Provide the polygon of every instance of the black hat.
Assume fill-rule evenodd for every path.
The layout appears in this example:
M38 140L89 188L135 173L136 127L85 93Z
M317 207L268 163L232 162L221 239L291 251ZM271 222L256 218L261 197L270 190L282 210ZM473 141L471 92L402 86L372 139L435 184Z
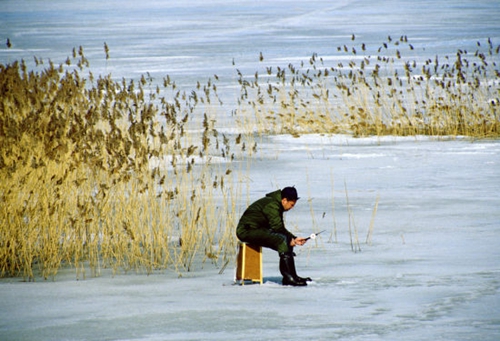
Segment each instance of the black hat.
M293 201L295 201L299 199L297 192L297 190L293 187L286 187L281 190L281 197Z

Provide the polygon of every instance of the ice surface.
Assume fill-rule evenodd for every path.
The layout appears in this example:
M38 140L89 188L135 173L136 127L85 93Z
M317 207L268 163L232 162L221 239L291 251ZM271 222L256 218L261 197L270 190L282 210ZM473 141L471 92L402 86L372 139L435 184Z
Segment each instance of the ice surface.
M264 285L232 286L234 272L231 264L224 272L208 263L178 278L175 272L113 276L104 270L100 277L76 280L74 271L64 270L52 281L23 282L15 278L0 280L0 341L45 340L379 340L500 340L500 145L498 141L472 141L461 138L440 140L426 137L359 138L311 135L295 138L288 136L263 137L259 144L259 154L248 173L249 186L241 205L279 187L295 184L302 199L286 216L288 226L301 236L324 229L328 230L296 251L298 274L310 276L315 280L305 288L281 287L276 253L264 250ZM228 89L235 76L233 64L253 75L261 51L269 63L286 64L309 58L313 51L334 61L338 44L349 44L351 35L356 33L356 41L378 46L389 36L407 35L416 47L414 54L421 59L432 58L438 53L453 54L459 47L473 50L477 41L490 37L497 45L500 40L499 7L496 1L281 1L238 1L3 1L0 10L0 32L13 43L12 49L0 48L1 64L24 58L31 63L33 55L62 63L74 47L83 46L96 74L110 72L116 77L135 77L149 70L158 79L170 73L175 80L188 86L220 73ZM358 233L359 249L350 244L348 208L352 211L351 223ZM366 242L374 205L378 201L371 244ZM103 42L109 44L111 59L104 61Z

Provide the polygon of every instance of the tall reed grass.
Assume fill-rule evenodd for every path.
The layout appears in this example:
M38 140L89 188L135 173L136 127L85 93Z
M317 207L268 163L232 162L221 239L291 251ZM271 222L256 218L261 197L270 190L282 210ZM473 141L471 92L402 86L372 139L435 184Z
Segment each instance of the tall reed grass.
M0 66L0 177L0 276L21 276L28 280L34 279L38 273L47 278L55 276L61 266L73 266L80 276L86 276L85 269L97 276L103 267L119 271L137 270L149 273L157 269L173 268L180 273L191 269L195 258L219 263L227 261L234 253L235 241L228 236L228 228L235 225L236 214L231 161L245 153L236 147L242 141L218 133L209 103L217 100L208 81L202 94L180 92L167 76L164 80L162 89L145 76L139 81L113 81L110 76L95 78L90 71L87 79L82 77L88 64L81 47L63 64L56 66L51 62L40 72L28 71L24 61ZM190 118L199 111L204 113L199 121ZM38 58L36 64L45 65ZM223 201L212 200L223 196Z
M364 42L350 47L346 45L337 48L338 55L332 57L327 61L315 54L305 63L298 65L278 66L262 68L251 77L238 72L238 81L241 87L237 113L241 113L240 124L266 134L346 133L356 136L391 135L411 135L454 136L461 135L477 138L499 137L500 133L500 73L498 65L500 46L494 46L489 38L486 43L477 42L477 51L471 53L460 48L454 56L437 56L432 59L418 60L418 54L405 60L404 53L412 55L415 49L406 36L396 39L389 38L377 49L370 49Z

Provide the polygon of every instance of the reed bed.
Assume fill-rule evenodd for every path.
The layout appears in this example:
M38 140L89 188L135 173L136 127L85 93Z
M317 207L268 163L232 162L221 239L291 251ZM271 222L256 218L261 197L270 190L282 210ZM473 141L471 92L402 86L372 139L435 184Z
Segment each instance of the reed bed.
M138 81L113 81L110 76L95 78L90 72L87 78L81 78L88 64L81 47L64 63L59 66L36 59L43 71L28 71L24 61L0 66L1 115L0 120L0 227L0 276L19 276L32 281L38 274L45 278L54 277L62 266L75 267L78 277L84 277L88 271L95 276L105 267L116 272L133 270L149 273L159 269L175 269L179 274L192 269L194 259L209 260L217 264L225 262L234 254L235 240L228 237L227 227L235 225L236 214L231 161L242 156L241 140L218 134L209 103L218 101L208 83L200 94L180 92L168 77L163 80L163 87L153 85L147 76ZM203 111L200 120L190 117ZM224 196L222 203L212 199Z
M461 135L476 138L497 138L500 134L500 72L497 65L500 46L494 46L490 38L484 43L478 42L476 51L472 53L459 49L454 57L438 56L432 59L420 60L416 57L405 59L404 53L413 54L415 48L405 35L396 40L389 37L380 47L370 49L365 43L355 44L353 35L353 46L338 46L337 55L326 61L315 54L306 62L299 65L278 66L262 68L251 77L238 71L238 81L241 87L237 113L241 113L240 125L255 130L262 134L276 134L341 133L355 136L408 135L453 136ZM266 60L261 53L260 61Z

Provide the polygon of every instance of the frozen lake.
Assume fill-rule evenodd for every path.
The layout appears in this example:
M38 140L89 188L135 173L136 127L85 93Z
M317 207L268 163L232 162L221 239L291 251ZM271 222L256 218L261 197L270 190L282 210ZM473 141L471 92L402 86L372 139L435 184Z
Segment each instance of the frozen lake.
M500 144L497 140L473 141L464 139L440 140L422 137L396 138L359 138L311 135L294 138L287 136L263 137L248 175L248 198L253 200L276 188L295 184L302 199L286 216L288 227L301 236L324 229L328 230L319 239L296 249L298 273L315 279L307 288L281 287L276 253L264 250L264 285L232 286L233 263L224 272L208 263L178 278L174 272L112 276L104 271L101 277L76 281L74 271L64 270L52 281L23 282L16 278L0 279L0 339L6 340L241 340L251 338L263 340L500 340ZM0 39L11 41L12 48L0 47L0 64L24 58L31 65L34 56L62 63L74 47L83 46L95 73L112 73L114 77L136 78L148 71L156 80L168 74L186 88L217 74L230 97L236 67L251 74L258 68L260 51L270 64L298 63L314 54L335 58L338 45L351 44L351 35L375 49L389 36L407 35L418 58L432 58L437 54L454 54L458 48L474 50L477 43L490 37L497 46L500 42L499 1L348 1L230 1L105 1L3 1L0 10ZM360 252L353 252L350 240L348 207L358 232ZM365 243L375 203L378 202L372 241ZM105 60L103 42L110 47L110 60Z

